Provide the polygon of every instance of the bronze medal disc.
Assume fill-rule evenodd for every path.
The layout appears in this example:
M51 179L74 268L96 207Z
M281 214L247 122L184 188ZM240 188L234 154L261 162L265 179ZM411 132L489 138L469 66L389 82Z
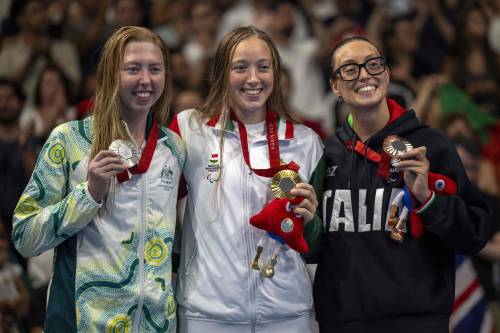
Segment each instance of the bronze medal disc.
M396 135L390 135L384 139L383 148L386 153L393 158L399 157L405 153L413 148L412 144L408 141Z
M281 170L274 175L271 182L271 188L272 192L276 198L285 198L292 199L294 196L289 192L294 188L296 184L301 182L301 178L297 172L290 170Z
M139 160L139 152L135 145L131 142L126 140L119 139L115 140L110 144L109 149L113 151L118 154L121 160L126 163L127 166L130 167L134 166Z

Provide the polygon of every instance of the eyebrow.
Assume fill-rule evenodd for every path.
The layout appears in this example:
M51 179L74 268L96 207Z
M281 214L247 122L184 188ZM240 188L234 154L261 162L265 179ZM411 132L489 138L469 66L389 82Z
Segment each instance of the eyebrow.
M357 64L356 60L352 59L347 59L339 63L339 67L344 65L347 64ZM363 58L362 63L369 59L377 58L383 56L376 54L370 54L366 56Z
M123 62L122 66L129 65L139 65L139 66L143 65L143 63L138 61L126 61L128 62ZM153 63L149 63L146 65L151 66L162 66L164 65L163 62L155 62Z
M242 62L246 63L250 62L248 60L244 59L236 59L231 62L233 64ZM267 58L263 58L258 60L257 59L257 63L267 62L271 62L272 60Z

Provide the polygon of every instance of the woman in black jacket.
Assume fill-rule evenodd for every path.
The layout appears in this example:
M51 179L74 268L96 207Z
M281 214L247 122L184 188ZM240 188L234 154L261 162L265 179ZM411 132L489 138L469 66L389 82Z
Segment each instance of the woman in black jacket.
M386 96L389 83L389 70L381 53L373 43L361 37L352 37L342 41L332 53L331 90L343 100L350 113L342 127L332 136L325 141L327 170L324 182L322 209L325 233L314 286L315 306L321 332L419 332L448 332L448 323L454 296L454 253L476 254L487 241L491 225L489 212L469 181L454 147L443 134L420 123L413 111L404 109Z

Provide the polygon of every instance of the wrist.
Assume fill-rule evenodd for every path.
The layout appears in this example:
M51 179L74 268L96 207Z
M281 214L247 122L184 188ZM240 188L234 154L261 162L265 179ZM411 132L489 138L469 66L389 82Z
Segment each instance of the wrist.
M423 192L417 194L417 193L414 194L419 204L420 205L421 205L427 201L431 197L433 192L429 189L427 187L427 190Z

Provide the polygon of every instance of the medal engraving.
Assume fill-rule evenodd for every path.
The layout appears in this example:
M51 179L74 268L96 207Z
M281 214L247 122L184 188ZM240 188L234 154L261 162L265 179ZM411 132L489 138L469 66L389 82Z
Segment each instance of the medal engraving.
M412 144L408 141L396 135L390 135L384 139L383 148L386 153L393 158L397 158L413 148Z
M139 154L138 150L135 145L131 142L126 140L119 139L112 142L109 147L109 150L111 150L118 154L121 160L129 167L135 166L139 160Z
M274 175L271 182L271 190L275 197L280 198L286 198L291 199L294 197L290 192L296 184L301 182L301 178L297 172L290 170L281 170Z

